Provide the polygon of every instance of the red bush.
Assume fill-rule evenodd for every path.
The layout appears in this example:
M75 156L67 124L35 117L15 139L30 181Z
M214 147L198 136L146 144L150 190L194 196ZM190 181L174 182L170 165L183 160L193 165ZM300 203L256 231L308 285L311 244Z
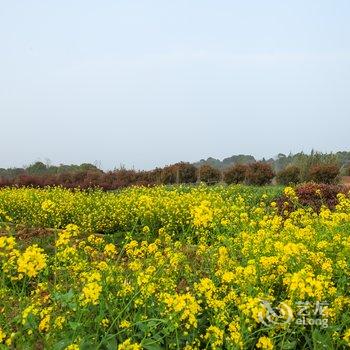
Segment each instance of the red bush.
M247 172L247 166L242 164L237 164L227 169L224 173L224 181L228 184L234 184L243 183L245 180Z
M274 173L272 168L271 165L263 162L255 162L257 163L252 163L248 165L246 177L246 182L251 185L259 185L257 186L265 185L270 183L274 176Z
M178 177L177 168L173 165L168 165L170 166L166 166L162 169L161 174L160 180L162 184L174 184L178 182L179 182Z
M221 179L221 172L217 169L209 165L202 165L198 170L198 176L199 180L208 184L213 184L218 183Z
M299 206L307 206L313 208L317 212L319 212L323 204L330 209L334 209L338 203L337 194L342 193L346 194L346 188L340 185L328 184L307 183L297 186L295 189L298 199L298 203L295 203L287 197L283 195L276 199L276 201L281 212L285 210L289 212L293 211Z
M336 165L316 165L311 168L308 175L308 179L315 182L329 184L337 182L339 174L340 168Z

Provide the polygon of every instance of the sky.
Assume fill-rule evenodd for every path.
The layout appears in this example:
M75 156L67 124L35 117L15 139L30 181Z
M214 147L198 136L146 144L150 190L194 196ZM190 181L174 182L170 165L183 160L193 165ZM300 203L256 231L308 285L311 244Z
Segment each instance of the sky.
M24 166L38 160L65 163L97 162L105 169L123 166L145 169L181 161L193 162L210 156L221 159L236 154L251 154L258 158L269 157L282 153L316 150L326 152L350 149L350 1L346 0L238 0L100 0L55 0L0 0L0 167Z

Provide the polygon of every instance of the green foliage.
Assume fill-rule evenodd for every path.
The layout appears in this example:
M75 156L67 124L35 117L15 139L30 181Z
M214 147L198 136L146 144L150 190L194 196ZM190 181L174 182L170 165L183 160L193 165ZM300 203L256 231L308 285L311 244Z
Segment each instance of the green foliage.
M244 165L256 162L256 160L253 156L249 155L245 155L239 154L241 155L234 155L230 157L223 159L222 163L224 168L231 167L229 166L241 164L239 165Z
M225 158L221 161L212 157L207 158L207 160L203 159L196 163L194 165L198 167L204 165L209 165L220 170L222 169L226 169L234 165L239 164L247 164L255 162L256 160L253 156L240 154L241 155L234 155L230 157L226 158Z
M40 162L35 162L35 163L31 165L26 168L27 173L31 175L36 175L45 173L47 171L47 167L44 163Z
M293 158L292 164L298 166L301 172L301 181L306 181L310 180L309 175L310 171L314 166L323 165L333 165L338 164L338 159L336 155L332 153L328 154L324 154L319 152L312 151L310 155L302 153L297 154Z

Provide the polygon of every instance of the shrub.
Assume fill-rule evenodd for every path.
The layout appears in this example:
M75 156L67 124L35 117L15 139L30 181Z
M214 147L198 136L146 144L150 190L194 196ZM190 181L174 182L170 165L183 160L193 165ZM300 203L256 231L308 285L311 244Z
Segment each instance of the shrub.
M131 169L120 168L113 171L110 176L114 179L113 184L114 189L126 187L131 185L135 183L137 178L137 174L135 170Z
M184 162L181 162L174 165L177 167L179 174L179 179L181 183L195 183L197 179L197 168L192 164Z
M178 181L177 176L177 170L175 166L174 165L170 165L164 167L161 172L161 177L160 177L162 185L163 184L174 184Z
M3 177L0 177L0 188L4 187L11 186L12 182L11 180Z
M277 183L282 185L295 184L299 183L301 180L301 173L300 168L296 166L292 165L288 166L277 174L276 177Z
M203 165L199 168L198 169L198 176L199 180L208 184L213 184L219 182L221 179L221 172L217 169L209 165Z
M255 162L257 163L252 163L248 165L247 169L246 180L247 183L253 185L260 185L258 186L269 184L273 178L274 177L274 173L272 168L270 164L262 162Z
M30 186L37 187L44 187L43 178L40 176L24 174L19 176L15 179L14 184L19 186L20 187Z
M160 168L156 168L150 171L147 171L145 176L149 182L149 183L154 184L160 184L162 183L161 180L162 169Z
M324 205L333 210L338 203L337 195L340 193L346 193L346 188L340 185L330 184L304 183L297 186L295 189L296 194L298 198L298 203L294 203L291 199L283 195L277 198L276 201L281 213L285 211L290 212L296 209L300 206L307 206L312 208L317 212L319 212L323 204Z
M161 172L161 183L165 184L186 183L195 183L197 179L196 172L196 167L189 163L181 162L175 164L164 167Z
M331 165L336 164L338 160L336 155L331 153L332 154L325 154L312 150L310 155L305 154L301 152L293 157L293 164L299 167L301 171L301 182L310 181L309 175L312 168L321 164L326 165Z
M322 183L329 184L337 182L339 178L339 167L336 165L316 165L311 168L308 177L309 180L318 183Z
M224 181L228 184L235 184L242 183L245 181L247 170L247 166L242 164L236 164L229 168L224 172Z

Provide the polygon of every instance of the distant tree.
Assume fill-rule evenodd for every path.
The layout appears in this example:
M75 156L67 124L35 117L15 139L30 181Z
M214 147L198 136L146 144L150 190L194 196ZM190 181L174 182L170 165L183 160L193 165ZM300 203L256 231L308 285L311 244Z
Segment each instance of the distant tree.
M298 166L301 172L301 181L309 181L309 174L311 169L316 166L327 165L331 165L338 166L338 158L335 154L331 153L329 154L325 154L312 150L309 156L303 152L296 154L293 158L292 164Z
M81 171L95 171L99 172L100 170L97 166L89 163L82 163L79 167Z
M256 161L254 157L250 155L245 155L239 154L241 155L236 155L223 159L222 163L223 165L223 167L227 168L233 165L240 164L248 164L253 163Z
M26 168L26 172L29 174L33 175L37 175L44 174L47 170L47 166L42 162L38 161L31 165L30 165Z

